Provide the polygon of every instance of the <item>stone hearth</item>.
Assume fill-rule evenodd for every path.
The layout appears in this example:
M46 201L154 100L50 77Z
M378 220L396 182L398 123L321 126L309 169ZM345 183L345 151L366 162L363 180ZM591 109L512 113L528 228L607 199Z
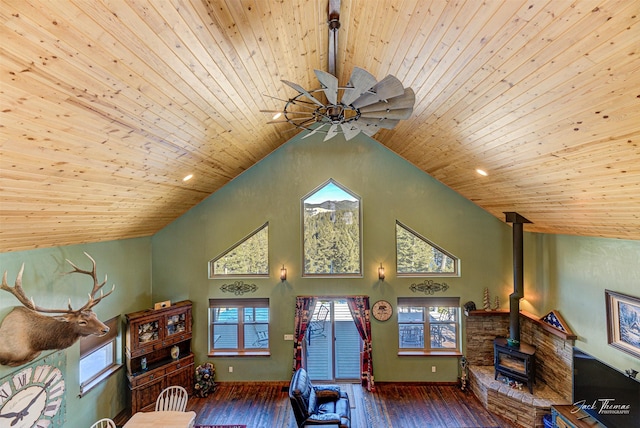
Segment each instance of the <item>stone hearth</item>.
M544 427L543 416L551 413L550 408L552 404L570 404L572 392L572 374L571 370L574 336L555 329L543 323L536 316L520 311L521 341L536 346L536 377L532 394L525 387L521 390L508 386L499 375L498 380L494 380L495 372L493 362L493 342L496 337L509 337L509 311L472 311L466 319L466 355L469 366L470 388L487 409L511 421L520 427L529 428Z
M522 427L544 427L543 416L551 413L550 407L554 404L568 404L570 403L544 383L536 384L533 395L526 388L520 389L513 388L502 381L502 377L498 375L498 380L494 380L494 366L470 366L470 388L486 409L503 417Z

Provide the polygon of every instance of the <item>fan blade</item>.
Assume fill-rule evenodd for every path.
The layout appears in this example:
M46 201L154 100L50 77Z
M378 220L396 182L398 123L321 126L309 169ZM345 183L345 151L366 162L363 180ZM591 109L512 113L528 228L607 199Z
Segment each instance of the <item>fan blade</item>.
M265 123L269 124L286 123L291 123L295 125L299 124L295 122L299 120L301 124L306 122L307 121L313 121L315 120L313 115L309 114L308 113L305 117L297 118L280 118L271 120Z
M305 95L306 97L316 104L320 106L324 107L324 104L322 103L302 87L292 82L284 80L281 80L282 82L296 90L301 94Z
M296 114L313 115L313 111L308 111L310 112L304 111L291 111L271 110L260 110L260 112L267 113L280 113L284 115L285 114Z
M348 84L348 88L344 91L341 101L344 105L349 105L364 93L375 85L376 81L375 77L365 70L358 67L354 67Z
M371 137L381 128L379 128L375 126L369 126L362 124L364 125L360 127L362 133L370 137Z
M338 84L338 79L331 74L321 70L314 70L317 78L323 87L323 90L329 102L334 105L337 104Z
M294 126L298 126L303 125L307 123L311 123L315 122L315 117L312 115L307 115L306 117L294 118L280 118L276 119L266 122L267 124L290 123L294 125Z
M326 141L338 134L338 124L332 124L323 141Z
M405 109L401 109L381 111L365 112L361 113L361 117L367 118L390 119L406 120L411 116L413 109L411 108L407 108Z
M357 121L361 124L363 124L368 127L372 126L377 128L392 129L401 121L397 120L387 119L365 118L362 117Z
M325 123L326 124L322 124L312 130L306 135L301 138L303 139L307 138L316 133L327 124Z
M341 125L342 131L347 141L351 140L353 138L361 132L361 130L357 125L357 124L348 123L344 123L342 124Z
M362 112L383 111L401 109L410 108L412 109L415 103L415 94L411 88L406 88L403 95L389 99L385 102L380 102L363 107L359 109L361 113Z
M371 89L376 94L366 93L361 96L352 103L353 107L359 108L378 102L399 96L404 95L404 89L402 83L394 76L388 75Z

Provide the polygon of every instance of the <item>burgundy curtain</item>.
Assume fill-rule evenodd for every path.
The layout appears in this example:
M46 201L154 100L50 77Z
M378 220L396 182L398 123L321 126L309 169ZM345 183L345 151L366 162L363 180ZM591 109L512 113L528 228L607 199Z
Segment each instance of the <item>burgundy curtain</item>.
M305 333L309 324L309 321L312 316L316 301L316 297L310 296L297 296L296 301L295 319L294 346L293 371L294 372L303 366L302 356L303 352L303 345Z
M361 382L362 386L366 387L368 391L374 391L374 381L372 359L371 329L369 300L368 296L355 296L346 298L357 329L363 341L363 350L361 356L361 366L362 370L361 377Z

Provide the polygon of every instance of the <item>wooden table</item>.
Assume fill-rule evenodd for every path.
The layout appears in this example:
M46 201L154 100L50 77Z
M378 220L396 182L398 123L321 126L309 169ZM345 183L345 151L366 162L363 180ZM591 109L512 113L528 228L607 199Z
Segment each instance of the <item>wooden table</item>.
M164 411L152 412L139 412L134 414L131 418L124 426L124 428L192 428L195 422L196 413L192 411L186 412Z

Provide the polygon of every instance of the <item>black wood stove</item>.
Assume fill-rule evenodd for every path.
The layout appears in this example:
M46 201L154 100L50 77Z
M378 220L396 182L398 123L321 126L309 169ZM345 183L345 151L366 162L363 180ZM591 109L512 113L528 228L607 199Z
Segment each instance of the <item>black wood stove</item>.
M532 388L535 381L535 355L536 349L534 346L522 343L515 345L510 345L505 338L496 338L494 341L494 354L495 380L501 374L507 377L527 384L530 393L533 393Z

